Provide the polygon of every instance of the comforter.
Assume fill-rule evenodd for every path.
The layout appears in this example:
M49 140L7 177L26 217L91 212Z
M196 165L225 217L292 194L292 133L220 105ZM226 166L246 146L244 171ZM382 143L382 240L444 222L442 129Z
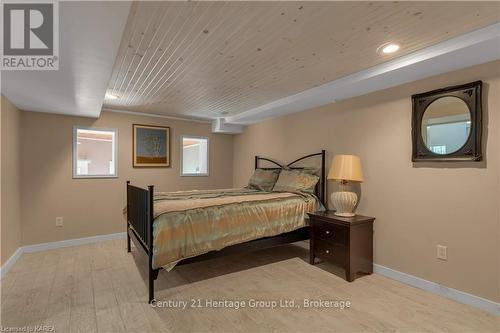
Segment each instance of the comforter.
M236 244L264 237L273 236L298 229L306 225L307 213L323 209L322 205L315 195L306 193L278 192L266 192L248 189L234 189L199 191L163 192L155 193L154 197L153 248L153 268L163 268L170 270L178 261Z

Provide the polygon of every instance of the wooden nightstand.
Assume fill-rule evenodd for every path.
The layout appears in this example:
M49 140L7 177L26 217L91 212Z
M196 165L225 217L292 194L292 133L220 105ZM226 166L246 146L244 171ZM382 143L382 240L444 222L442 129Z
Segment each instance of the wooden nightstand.
M373 271L373 222L376 218L357 215L351 218L347 218L334 215L334 211L330 211L309 213L310 221L310 264L314 265L315 257L331 262L345 269L346 273L346 280L352 282L359 274L371 274Z

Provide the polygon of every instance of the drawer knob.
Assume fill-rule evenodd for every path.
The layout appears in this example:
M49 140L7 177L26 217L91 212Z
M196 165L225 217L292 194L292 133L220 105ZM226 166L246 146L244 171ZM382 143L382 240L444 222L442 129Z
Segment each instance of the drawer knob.
M330 234L330 231L328 230L327 229L326 234Z
M324 251L328 254L331 252L328 250Z

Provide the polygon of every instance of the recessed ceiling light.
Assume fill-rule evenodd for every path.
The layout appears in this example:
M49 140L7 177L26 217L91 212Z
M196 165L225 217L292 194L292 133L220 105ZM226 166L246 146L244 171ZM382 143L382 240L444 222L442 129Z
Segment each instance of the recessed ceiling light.
M386 54L394 53L400 49L400 45L396 43L386 43L388 44L384 44L378 48L379 52Z
M106 93L105 96L106 99L112 99L112 100L120 98L118 97L120 96L110 93Z

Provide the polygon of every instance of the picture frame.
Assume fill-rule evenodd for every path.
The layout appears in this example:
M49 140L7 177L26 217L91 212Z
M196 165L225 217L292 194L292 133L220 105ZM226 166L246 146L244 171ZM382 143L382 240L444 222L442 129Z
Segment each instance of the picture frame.
M171 150L170 127L147 125L137 124L133 124L133 168L148 167L170 167L171 163L170 156Z

